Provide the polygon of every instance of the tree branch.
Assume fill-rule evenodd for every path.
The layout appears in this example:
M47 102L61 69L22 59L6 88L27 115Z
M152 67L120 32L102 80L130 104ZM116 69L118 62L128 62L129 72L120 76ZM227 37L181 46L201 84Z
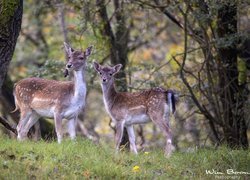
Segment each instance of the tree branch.
M187 29L187 14L189 9L187 9L185 13L183 11L184 23L184 52L182 64L180 64L174 56L172 57L179 66L180 68L180 76L183 82L188 89L189 92L194 102L198 108L209 121L210 126L216 139L217 143L220 143L220 139L218 135L213 122L214 122L214 118L210 113L205 107L205 106L201 104L195 95L192 88L187 80L184 75L184 69L186 61L187 55L187 38L188 34Z
M6 119L0 116L0 123L7 129L12 132L16 135L17 135L17 130L10 125Z
M110 50L111 52L111 60L112 64L117 64L116 59L117 59L117 55L115 47L116 47L116 39L109 21L109 17L108 16L106 7L105 2L104 0L97 0L96 3L99 9L98 10L100 17L104 26L104 30L103 32L109 39L111 46Z
M157 6L154 8L157 8L162 12L171 20L179 27L182 29L184 29L184 28L183 24L179 21L178 21L176 17L169 12L168 11L166 8L167 7L161 6L160 5L160 4L158 0L154 0L154 1Z

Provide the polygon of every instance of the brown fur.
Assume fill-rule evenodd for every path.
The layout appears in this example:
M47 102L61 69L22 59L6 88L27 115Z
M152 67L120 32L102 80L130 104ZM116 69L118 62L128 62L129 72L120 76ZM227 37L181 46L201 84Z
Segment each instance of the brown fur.
M21 116L19 123L17 127L18 137L21 140L27 137L27 134L29 130L37 121L41 116L50 118L54 118L55 122L56 131L59 144L62 139L62 119L67 118L69 121L69 133L71 138L74 139L76 134L75 133L75 126L78 115L83 109L85 105L86 89L86 83L85 79L84 74L86 63L87 58L91 53L92 46L88 48L83 52L78 50L74 51L69 45L65 43L65 49L69 57L66 67L67 71L74 71L74 81L60 81L50 80L38 78L27 78L20 81L15 85L14 93L16 106L16 110L20 108Z
M74 89L74 83L70 81L60 81L50 80L38 78L32 77L34 78L27 78L19 81L15 86L14 93L16 100L16 104L20 109L20 107L32 109L43 108L44 104L45 103L50 106L54 106L56 101L58 104L66 106L69 104L69 99L72 95L73 97ZM37 101L34 99L39 98L44 100L43 102Z
M116 124L116 149L119 150L119 147L123 133L124 125L128 132L130 144L130 149L135 153L137 153L135 142L135 137L133 128L133 124L137 124L146 123L150 119L160 128L166 137L166 143L165 152L168 157L173 150L172 141L172 136L171 131L169 125L169 116L172 109L172 103L174 103L174 96L172 91L167 91L162 88L155 88L138 92L133 93L123 92L117 92L114 85L114 75L121 69L121 65L119 64L113 67L103 67L94 61L94 67L100 75L104 101L105 107L112 119Z
M125 92L116 92L114 87L112 95L108 95L113 103L111 110L113 113L114 118L118 120L118 121L122 119L121 115L121 111L125 109L132 109L140 106L143 108L137 109L137 113L134 109L134 113L138 114L141 113L150 114L150 112L161 109L166 102L167 96L166 98L166 93L165 93L162 88L160 92L158 88L151 89L149 90L145 90L138 92L131 93Z

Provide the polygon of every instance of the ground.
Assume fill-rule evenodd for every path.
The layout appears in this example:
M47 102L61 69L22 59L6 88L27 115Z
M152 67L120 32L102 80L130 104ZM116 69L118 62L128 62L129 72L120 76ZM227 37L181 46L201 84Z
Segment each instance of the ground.
M250 155L250 151L238 150L231 150L225 147L206 149L200 149L189 152L176 152L169 158L165 158L163 150L159 149L152 150L145 152L140 152L138 156L125 152L116 154L113 147L109 145L96 145L87 140L80 138L73 142L66 139L61 145L54 142L47 142L43 141L35 142L29 141L21 142L5 137L0 137L0 179L81 179L162 179L250 179Z

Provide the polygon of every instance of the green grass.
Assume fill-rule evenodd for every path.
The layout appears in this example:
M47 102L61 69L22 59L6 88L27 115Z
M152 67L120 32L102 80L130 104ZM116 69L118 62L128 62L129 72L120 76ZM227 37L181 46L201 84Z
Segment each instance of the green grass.
M89 179L87 178L96 179L215 179L217 175L207 175L205 170L212 170L219 171L224 173L223 178L235 176L226 174L227 169L232 169L238 171L250 172L250 155L249 151L237 150L230 150L223 146L217 150L207 150L203 149L190 153L186 153L176 152L168 159L164 157L162 150L151 151L148 155L142 152L137 156L126 152L115 154L114 149L108 146L96 145L89 141L82 139L72 142L66 139L61 145L54 142L43 142L45 141L33 142L29 141L21 142L4 137L0 137L0 179ZM236 175L241 179L249 179L250 175ZM139 172L133 172L133 166L139 166Z

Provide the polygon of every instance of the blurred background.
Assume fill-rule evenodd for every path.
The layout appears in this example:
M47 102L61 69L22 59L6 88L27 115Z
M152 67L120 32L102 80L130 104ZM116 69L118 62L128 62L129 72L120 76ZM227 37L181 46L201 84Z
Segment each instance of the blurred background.
M250 136L249 126L249 79L250 57L250 14L249 1L240 1L220 2L199 0L195 1L143 0L70 0L43 0L25 0L23 6L22 25L12 60L2 88L3 93L0 104L0 115L8 120L11 125L15 126L19 119L19 113L10 113L14 108L12 93L14 83L26 77L38 77L65 81L63 72L67 57L63 47L63 42L67 42L75 49L85 50L90 45L94 46L93 52L87 63L87 103L86 108L79 118L78 127L78 135L97 142L113 144L114 136L114 126L104 108L100 83L97 75L92 66L93 61L108 65L123 64L123 70L117 77L117 90L132 92L154 87L163 87L167 89L173 89L178 95L177 111L171 118L170 122L173 134L174 143L178 150L187 151L202 147L216 146L226 143L232 147L247 147ZM143 150L158 147L162 147L165 142L159 128L152 123L135 126L138 147ZM43 118L40 122L42 139L49 140L55 138L53 120ZM0 125L2 134L7 134L13 138L12 134Z

